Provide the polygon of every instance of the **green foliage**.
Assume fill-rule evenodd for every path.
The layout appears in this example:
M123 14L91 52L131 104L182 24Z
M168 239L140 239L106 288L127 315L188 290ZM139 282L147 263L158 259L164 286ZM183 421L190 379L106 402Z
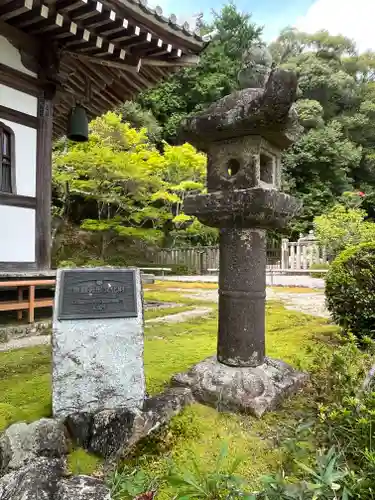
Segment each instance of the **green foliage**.
M299 120L302 126L306 128L318 128L324 126L323 113L324 111L322 106L319 102L315 100L305 99L301 99L297 101L296 107L298 115Z
M184 198L188 192L201 192L204 188L206 157L198 152L189 144L178 146L171 146L165 143L163 152L155 148L148 138L145 128L137 130L122 122L122 115L110 112L90 123L89 143L79 144L69 144L67 149L55 151L53 174L55 198L54 215L70 222L79 220L81 229L90 233L96 233L100 236L99 251L93 258L98 258L104 261L108 260L110 246L120 241L141 241L151 247L159 246L168 242L169 235L184 232L189 225L194 223L194 219L185 215L182 208Z
M330 266L330 264L328 263L315 263L311 265L310 265L309 269L314 270L328 270ZM313 272L315 273L310 273L310 276L313 277L317 278L321 278L325 279L327 273L323 273Z
M162 138L162 129L157 120L153 115L151 111L143 109L139 104L133 101L125 101L116 111L121 115L124 122L129 123L131 127L138 130L143 129L147 129L147 136L150 141L154 143L160 142Z
M304 474L304 480L299 482L291 483L284 477L280 474L273 476L272 475L263 477L262 481L265 487L262 492L249 498L256 500L286 500L293 499L297 500L334 499L349 500L349 492L345 485L345 479L348 474L347 470L341 467L339 456L332 447L328 452L318 452L316 456L316 462L310 466L297 462L298 466Z
M320 245L324 246L333 257L349 246L356 245L362 243L370 242L375 240L375 224L369 221L365 221L366 212L359 208L348 208L341 204L337 204L324 214L319 216L314 219L314 225L315 233Z
M181 276L188 275L192 274L192 271L187 265L183 264L173 264L169 266L172 270L170 274L172 275Z
M165 140L175 140L178 126L183 118L189 113L203 108L237 88L237 74L241 66L242 53L253 43L259 40L261 29L251 22L251 18L249 14L239 12L232 2L223 7L220 13L214 13L214 19L212 24L203 26L204 32L210 32L217 29L217 34L207 47L202 53L198 65L194 67L183 69L160 85L144 93L138 98L144 109L150 109L163 127Z
M271 44L270 49L277 63L286 68L296 71L299 77L299 98L297 108L301 122L305 128L305 132L299 141L285 153L284 158L287 189L304 201L304 208L300 217L292 223L291 229L296 233L310 229L313 218L322 213L322 207L329 207L334 205L343 192L353 189L371 191L375 183L373 163L375 129L373 117L375 100L374 81L374 52L359 56L352 41L342 36L331 36L326 30L311 35L292 28L283 30L277 40Z
M308 227L307 223L322 212L322 207L332 206L335 199L344 192L350 190L350 184L349 175L350 169L358 166L361 159L361 149L345 137L341 125L334 121L320 128L313 128L303 135L300 140L284 154L284 162L286 173L286 178L291 190L297 194L302 199L304 206L300 221L299 230L302 231Z
M185 469L182 474L177 471L171 471L167 478L168 483L178 492L176 499L181 500L196 499L219 500L229 499L250 498L243 494L242 488L244 480L235 475L242 459L238 457L228 464L228 446L224 443L218 456L214 467L212 471L206 471L201 469L193 454L190 461L191 469Z
M364 341L366 337L375 338L375 243L363 243L363 244L349 248L340 254L332 263L326 279L326 291L327 305L336 323L342 327L345 332L352 332L360 341Z
M111 498L114 500L131 500L140 497L143 493L152 492L155 490L157 483L157 478L151 478L142 470L125 468L120 472L116 470L108 479L108 485L111 491Z

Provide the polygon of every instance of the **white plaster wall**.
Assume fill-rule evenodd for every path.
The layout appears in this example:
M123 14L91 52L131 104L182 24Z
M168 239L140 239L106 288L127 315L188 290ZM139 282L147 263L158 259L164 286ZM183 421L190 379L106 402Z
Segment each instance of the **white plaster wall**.
M0 118L0 121L11 128L15 134L15 142L16 148L15 152L16 174L16 191L18 195L30 196L35 197L36 191L36 160L37 138L37 133L36 129L15 123L8 120L4 120Z
M35 117L37 116L37 104L38 100L37 97L28 94L12 88L2 84L0 84L0 105L5 106L14 110L22 112Z
M24 67L22 63L20 54L18 50L4 37L0 35L0 63L1 63L28 75L36 78L37 74Z
M24 208L0 205L0 262L35 262L35 209Z

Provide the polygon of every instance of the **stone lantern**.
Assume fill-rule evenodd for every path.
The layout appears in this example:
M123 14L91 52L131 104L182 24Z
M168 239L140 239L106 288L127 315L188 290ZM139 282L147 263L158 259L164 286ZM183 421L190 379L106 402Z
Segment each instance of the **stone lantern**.
M272 58L264 47L257 47L245 54L245 66L239 75L239 82L246 88L224 97L199 114L187 119L182 126L182 137L207 153L207 193L186 197L184 207L186 214L195 215L204 224L220 229L219 312L217 356L203 361L187 372L174 376L174 384L189 386L198 400L223 408L248 411L260 416L266 410L274 407L282 395L295 391L307 377L281 361L265 358L266 230L282 228L302 207L295 198L281 192L281 151L293 143L300 131L293 103L296 97L297 79L294 73L279 69L271 69Z

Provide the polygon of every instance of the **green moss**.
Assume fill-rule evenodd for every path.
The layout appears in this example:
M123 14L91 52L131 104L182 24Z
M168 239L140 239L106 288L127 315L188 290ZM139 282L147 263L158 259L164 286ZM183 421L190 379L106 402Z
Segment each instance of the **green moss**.
M231 459L239 455L245 457L238 473L245 475L255 489L259 476L274 468L281 461L281 452L277 445L281 432L286 426L294 428L302 415L310 411L312 396L307 392L286 402L283 409L269 414L259 421L248 416L229 414L220 414L214 409L195 404L173 419L170 426L145 443L126 465L133 466L137 464L151 477L161 477L167 473L171 460L182 470L193 455L201 468L212 468L224 440L228 442ZM145 325L145 366L148 392L153 393L161 391L174 373L186 370L195 363L215 352L217 339L217 305L211 304L216 309L208 316L177 324L160 323ZM16 420L34 420L51 414L50 348L43 346L4 353L0 353L0 430ZM266 333L267 355L282 359L308 370L314 347L335 335L337 328L328 324L327 320L287 310L277 302L267 303L266 314ZM69 456L69 467L72 472L90 474L100 466L100 459L76 448ZM191 303L186 304L179 293L163 292L152 292L152 300L162 300L182 303L191 308ZM162 500L174 498L168 486L162 480L158 497ZM206 306L206 302L191 301Z
M192 310L195 306L178 306L174 307L168 307L152 309L149 309L145 311L145 320L152 319L168 315L175 314L186 311Z
M25 349L21 349L8 352L0 353L0 392L1 396L0 413L0 430L17 421L23 420L29 422L51 414L51 355L49 346L42 346Z
M101 458L87 452L81 448L77 448L68 455L67 463L68 471L75 475L91 475L98 471L103 462Z
M178 292L165 290L153 291L147 291L147 289L144 293L144 299L150 301L171 302L188 305L194 305L203 303L199 298L195 299L187 297L185 297L183 291L182 293ZM187 295L189 292L189 290L186 290Z
M211 355L215 352L217 337L217 311L206 317L176 324L161 323L147 325L145 331L145 365L148 392L155 393L161 391L174 373L185 370L203 358ZM1 396L0 415L0 430L13 422L20 420L31 421L51 414L51 403L50 350L49 345L0 353L0 392ZM279 303L269 303L267 307L266 323L267 327L267 352L270 356L283 359L297 366L306 367L310 357L309 352L317 339L325 338L334 333L336 328L328 325L326 320L286 310ZM179 294L173 294L172 302L178 299ZM157 292L157 301L165 292ZM165 301L171 301L169 292Z
M171 281L167 281L158 281L154 284L146 285L144 289L147 290L157 290L173 288L186 289L218 289L218 283L206 282L187 282Z

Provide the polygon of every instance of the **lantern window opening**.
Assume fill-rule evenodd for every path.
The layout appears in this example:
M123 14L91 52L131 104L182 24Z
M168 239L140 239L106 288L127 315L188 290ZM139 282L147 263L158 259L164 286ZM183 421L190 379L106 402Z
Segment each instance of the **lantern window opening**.
M260 155L259 159L260 165L260 180L265 183L273 185L274 183L274 158L271 156L267 154L262 152Z

